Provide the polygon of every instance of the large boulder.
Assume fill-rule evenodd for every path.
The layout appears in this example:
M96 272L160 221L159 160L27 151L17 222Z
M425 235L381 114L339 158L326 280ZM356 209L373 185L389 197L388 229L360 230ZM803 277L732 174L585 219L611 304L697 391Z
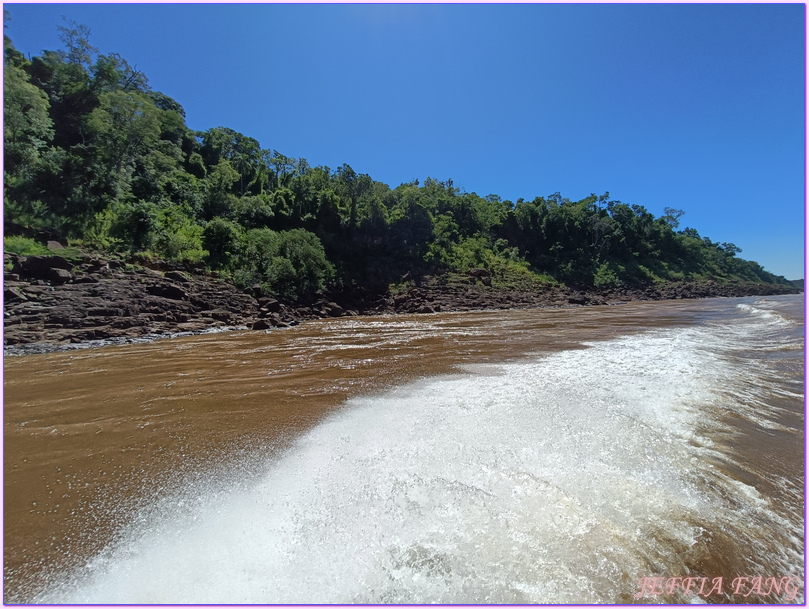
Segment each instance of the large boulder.
M231 313L223 309L215 309L208 312L208 314L212 319L223 322L228 323L232 322L233 318Z
M331 317L339 317L345 315L345 310L339 305L333 302L328 302L323 307L326 313Z
M272 327L271 323L263 319L261 319L254 322L251 326L251 330L266 330Z
M13 236L20 235L29 238L33 238L37 232L33 229L4 219L4 236Z
M63 284L71 281L72 277L71 273L65 269L52 267L47 270L48 272L47 279L56 284Z
M190 283L190 278L186 274L181 271L176 270L166 271L165 276L167 279L181 283Z
M49 279L50 269L61 269L69 272L73 269L73 265L63 257L59 256L28 256L26 257L20 257L15 265L14 272L27 279Z
M269 297L262 297L258 299L258 304L261 309L266 309L268 312L275 313L279 312L281 309L281 303L277 300L273 298Z
M65 247L69 246L66 238L62 235L60 231L52 227L47 227L37 231L36 237L41 243L46 244L49 242L55 242Z
M184 300L188 298L187 292L178 286L170 284L165 284L161 285L155 285L147 287L147 292L152 295L166 298L174 300Z

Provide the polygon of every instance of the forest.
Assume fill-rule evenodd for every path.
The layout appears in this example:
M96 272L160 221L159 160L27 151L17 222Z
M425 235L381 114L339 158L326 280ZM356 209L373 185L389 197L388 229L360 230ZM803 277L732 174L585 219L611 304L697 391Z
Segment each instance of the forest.
M416 275L466 272L476 268L576 287L637 286L664 282L707 280L788 283L751 261L742 260L735 244L716 242L681 224L683 210L668 208L657 218L643 207L612 200L608 192L574 201L557 194L513 202L492 194L485 197L430 177L390 187L344 164L334 170L263 147L256 139L220 125L200 132L187 128L183 105L150 87L147 77L116 53L103 54L91 45L88 27L69 22L59 28L63 48L28 59L4 35L4 222L57 231L77 247L159 258L180 267L210 270L244 288L259 285L268 293L300 300L328 289L386 289L408 273ZM40 243L6 234L4 248L21 253L39 253Z

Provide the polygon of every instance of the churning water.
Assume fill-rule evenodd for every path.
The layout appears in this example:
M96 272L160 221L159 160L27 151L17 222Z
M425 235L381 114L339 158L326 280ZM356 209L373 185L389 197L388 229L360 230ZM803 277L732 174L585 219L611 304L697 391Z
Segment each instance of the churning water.
M804 575L803 360L802 301L796 298L716 299L686 306L693 319L686 325L666 325L577 345L582 348L529 353L516 361L460 364L453 373L420 379L350 399L263 464L259 474L245 478L233 472L201 477L168 493L147 510L134 511L108 547L76 568L52 579L26 601L73 603L587 603L648 602L802 602ZM697 582L687 592L680 581L665 591L666 580L690 577ZM643 591L644 577L660 581Z

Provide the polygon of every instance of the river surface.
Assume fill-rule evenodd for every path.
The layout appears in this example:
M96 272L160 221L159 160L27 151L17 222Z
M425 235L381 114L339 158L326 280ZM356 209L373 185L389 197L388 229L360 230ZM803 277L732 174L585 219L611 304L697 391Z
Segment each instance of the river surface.
M804 600L804 323L803 295L629 304L618 306L351 318L310 322L291 329L178 337L155 342L4 358L4 598L6 602L89 603L536 603L693 602L798 603Z

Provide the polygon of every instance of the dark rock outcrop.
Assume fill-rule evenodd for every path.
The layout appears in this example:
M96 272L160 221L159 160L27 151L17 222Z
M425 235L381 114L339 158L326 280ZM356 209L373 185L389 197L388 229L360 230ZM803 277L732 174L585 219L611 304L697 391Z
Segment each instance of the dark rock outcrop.
M192 269L155 270L166 263L150 259L148 268L97 254L85 255L74 263L60 256L20 256L6 252L4 262L14 269L4 275L4 330L6 354L50 351L92 341L126 341L183 332L198 332L218 327L249 328L256 330L293 327L304 320L358 315L405 314L516 308L559 307L622 303L634 300L652 300L797 293L798 289L790 285L702 282L682 282L651 286L574 290L558 285L492 286L492 276L484 269L477 269L450 282L446 277L422 277L405 285L400 293L375 292L362 288L328 294L310 302L284 302L254 289L245 294L232 284Z

